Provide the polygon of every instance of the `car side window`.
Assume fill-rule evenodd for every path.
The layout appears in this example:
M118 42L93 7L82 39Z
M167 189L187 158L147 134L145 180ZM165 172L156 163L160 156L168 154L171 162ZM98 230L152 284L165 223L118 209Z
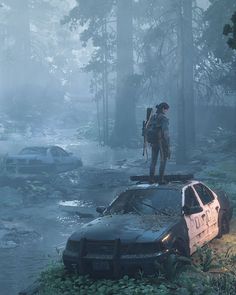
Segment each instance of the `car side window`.
M60 153L57 149L53 148L52 147L51 152L52 156L55 157L60 157Z
M214 199L214 197L211 191L205 186L199 183L200 184L196 184L195 183L194 188L197 192L203 204L205 205L212 202Z
M60 148L57 148L59 154L63 157L69 156L69 154L67 152Z
M200 205L198 201L194 191L192 187L189 186L185 191L185 200L184 205L189 208L191 208L195 207L200 206Z

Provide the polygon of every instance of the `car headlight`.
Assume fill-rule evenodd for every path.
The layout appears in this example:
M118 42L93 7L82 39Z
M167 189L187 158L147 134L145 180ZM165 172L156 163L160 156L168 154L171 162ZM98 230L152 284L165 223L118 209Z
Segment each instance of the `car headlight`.
M170 234L168 234L162 238L161 242L164 243L168 242L170 238Z

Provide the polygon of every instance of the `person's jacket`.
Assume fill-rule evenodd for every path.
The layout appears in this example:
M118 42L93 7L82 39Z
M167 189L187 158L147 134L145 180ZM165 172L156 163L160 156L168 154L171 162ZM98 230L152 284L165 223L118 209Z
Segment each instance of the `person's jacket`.
M159 131L157 134L158 140L157 138L157 143L164 143L168 148L170 143L169 134L169 120L165 115L165 114L161 112L156 112L150 119L150 120L149 124L155 126Z

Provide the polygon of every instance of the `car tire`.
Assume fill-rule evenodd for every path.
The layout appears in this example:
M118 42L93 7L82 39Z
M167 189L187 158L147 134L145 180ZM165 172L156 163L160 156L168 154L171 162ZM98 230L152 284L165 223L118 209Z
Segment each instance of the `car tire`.
M225 214L227 213L223 213L219 219L219 232L217 236L217 238L220 238L225 234L229 233L230 229L229 219L227 215Z
M174 250L175 254L177 254L179 256L184 256L188 257L189 256L187 248L184 242L185 241L177 240L174 244L172 249Z
M169 280L173 280L176 276L178 271L182 266L191 264L191 260L189 258L189 252L188 248L186 244L187 243L182 240L176 240L173 245L171 249L171 252L164 262L165 273L165 277Z

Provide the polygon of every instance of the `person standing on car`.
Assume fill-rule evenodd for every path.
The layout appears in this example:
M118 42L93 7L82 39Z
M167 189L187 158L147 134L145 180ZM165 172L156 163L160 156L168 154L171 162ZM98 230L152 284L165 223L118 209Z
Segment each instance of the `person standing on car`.
M158 156L160 153L159 181L160 185L165 183L164 179L164 175L167 159L171 158L170 157L170 151L169 128L169 120L166 116L167 111L169 110L169 105L165 102L163 102L156 106L156 114L151 115L146 127L146 134L147 140L151 146L151 154L150 177L150 182L153 183L154 181L155 170L157 162Z

